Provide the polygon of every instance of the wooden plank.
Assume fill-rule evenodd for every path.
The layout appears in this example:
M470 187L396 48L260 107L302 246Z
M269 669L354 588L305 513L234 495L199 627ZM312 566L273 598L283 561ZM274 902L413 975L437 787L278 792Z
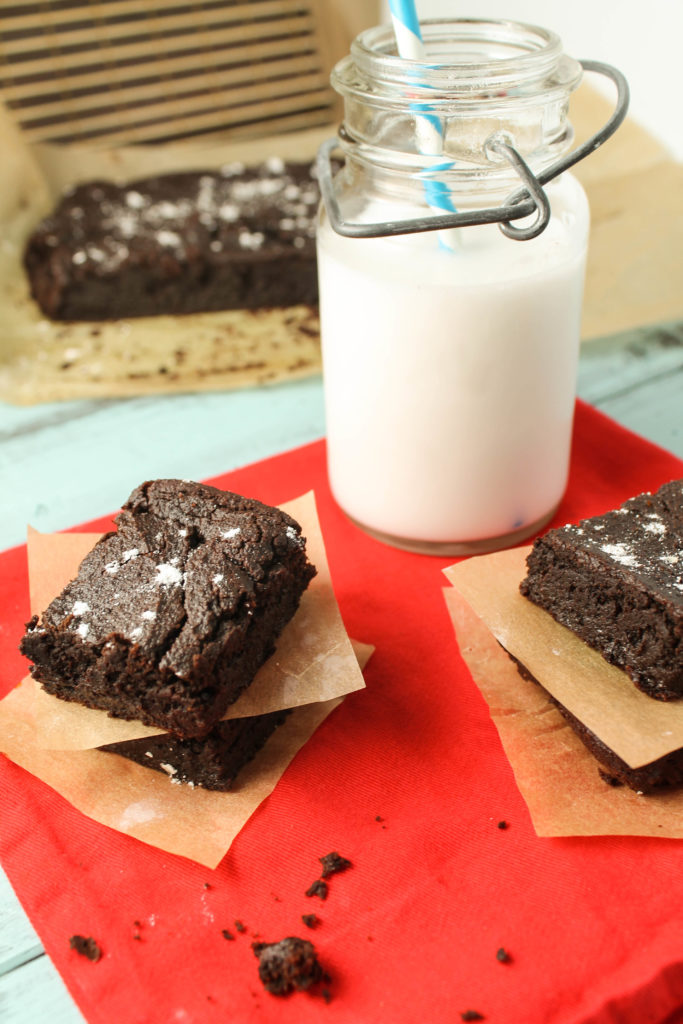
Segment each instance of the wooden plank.
M181 77L166 77L163 81L159 78L145 85L135 83L130 87L115 87L113 82L107 90L75 97L60 97L43 101L38 105L22 111L23 124L27 129L46 118L58 117L62 125L69 129L69 121L98 115L98 128L102 123L98 114L99 110L117 105L133 106L145 112L149 109L147 103L165 95L164 106L194 94L197 98L215 95L225 90L231 90L243 83L280 78L284 80L302 74L314 74L316 84L326 84L328 75L320 69L320 61L315 53L299 57L292 57L255 64L242 65L236 68L222 69L213 68L204 61L196 66L193 74ZM120 117L114 114L114 123L120 123ZM54 84L51 95L55 93Z
M105 65L92 72L72 73L70 68L64 69L62 74L56 74L48 81L33 81L17 84L14 80L6 79L4 85L0 66L0 87L6 102L19 103L23 100L39 99L43 95L53 97L56 91L69 92L73 90L101 90L114 91L118 88L127 88L130 83L191 73L199 67L209 74L212 67L218 70L236 64L268 63L271 59L284 55L292 58L315 53L310 36L290 37L275 40L240 43L239 47L232 48L222 47L218 53L213 46L210 50L194 52L186 56L167 57L156 52L147 64L123 64L118 60L115 65Z
M83 134L80 138L85 138L94 146L99 145L107 148L111 145L174 139L200 133L205 129L222 129L224 137L228 134L233 123L258 122L261 126L259 134L267 133L269 129L268 120L298 110L303 111L316 110L321 107L330 109L330 90L325 89L282 96L278 99L267 101L257 99L257 95L272 95L272 86L252 90L253 102L247 103L244 98L236 106L232 103L218 109L212 109L203 113L191 113L188 117L178 118L169 116L157 124L142 122L118 131L113 130L99 136ZM79 141L70 132L68 136L51 135L47 138L56 142ZM30 141L45 141L46 136L38 130L26 133Z
M73 1001L56 969L47 956L43 955L0 978L0 1009L2 1024L81 1024L85 1024L85 1020Z
M46 8L36 21L36 34L16 39L6 38L12 26L3 20L4 39L0 48L4 57L20 55L34 50L42 45L61 49L84 46L97 47L99 51L118 48L118 42L145 36L152 45L171 34L192 33L217 29L221 26L260 22L261 31L267 35L270 22L286 17L294 19L307 16L307 5L291 0L264 0L259 3L230 4L204 9L201 4L193 5L192 10L177 14L158 8L148 7L144 17L130 20L111 21L104 15L100 18L92 19L88 8L81 8L81 21L91 21L85 28L71 28L60 24L60 9Z
M74 136L96 132L103 135L105 128L128 126L133 131L148 123L163 121L162 132L168 134L163 128L173 121L182 120L185 115L191 118L193 123L199 114L216 121L216 114L226 118L226 111L237 110L238 120L245 120L241 115L243 106L271 96L276 89L281 97L304 93L323 92L329 96L326 76L320 72L296 75L275 81L253 81L254 75L250 75L242 71L240 75L240 84L227 91L220 106L215 106L216 96L208 92L187 96L169 96L163 100L150 103L137 103L127 108L105 113L93 112L93 120L75 114L73 124L70 118L61 120L59 127L63 135L66 131ZM40 125L35 126L32 119L23 123L27 138L33 140L44 126ZM169 93L173 88L169 82Z
M314 128L319 126L330 125L330 109L327 105L316 109L306 109L298 113L283 115L278 115L265 122L252 122L242 125L231 125L229 131L230 141L247 138L261 138L265 132L281 133ZM202 144L214 141L226 141L226 131L224 127L215 131L202 132L201 137ZM334 135L334 129L330 127L329 135Z
M69 23L79 23L90 19L99 22L114 18L130 18L142 15L147 16L150 12L149 0L110 0L104 3L98 3L92 0L85 6L55 9L44 4L40 12L0 14L0 18L4 31L20 31L24 32L37 31L46 23L68 26ZM188 0L163 0L163 7L157 13L162 15L177 8L188 8ZM204 12L226 7L225 0L201 0L195 5ZM22 6L28 8L36 6L36 0L13 0L12 7L14 11ZM303 7L307 5L297 0L279 0L279 8ZM248 6L254 11L257 7L273 6L272 0L251 0Z
M0 977L41 955L43 950L39 939L22 908L4 872L0 868Z
M683 323L671 323L636 329L586 343L582 349L579 371L579 391L589 402L598 403L603 399L620 394L647 381L679 370L683 365ZM683 407L683 395L680 402Z
M683 322L639 328L584 344L579 365L578 392L585 399L627 427L683 457Z
M240 46L246 41L274 37L299 36L312 33L314 24L311 18L284 18L270 21L266 33L262 23L245 24L237 27L231 25L213 30L208 41L208 47L213 50L229 46ZM49 53L11 65L4 64L3 74L16 79L23 75L40 75L59 74L80 66L100 66L105 62L106 51L87 49L69 53L55 52ZM144 40L129 44L120 43L110 55L109 62L130 60L151 59L149 40ZM185 34L163 40L163 50L169 56L177 52L181 53L200 48L196 36Z
M319 376L280 385L225 392L153 397L114 401L57 403L48 406L16 407L0 404L0 427L5 465L0 493L0 550L25 541L27 522L43 532L61 529L115 510L140 480L163 476L202 479L316 439L324 433L324 408ZM88 467L88 472L76 474L69 489L63 487L64 452L70 452L75 464Z
M207 0L193 4L178 0L154 8L142 0L113 0L66 7L33 1L0 13L0 90L32 142L62 142L95 138L113 143L157 141L196 134L195 118L200 117L199 132L217 133L226 130L225 117L210 120L209 107L225 108L224 94L247 79L254 86L253 64L263 65L263 77L319 74L319 78L286 90L291 95L327 88L327 95L311 97L309 121L303 117L306 107L297 97L291 110L248 110L248 117L228 118L242 134L252 134L252 122L277 118L294 115L296 125L321 123L320 107L328 107L331 121L339 108L336 95L329 87L329 72L332 62L331 39L337 47L342 27L328 25L330 14L322 0L254 0L232 3L227 0ZM170 106L185 102L192 92L197 94L198 104L180 107L172 132L141 130L169 116ZM256 102L252 96L239 94L228 106ZM282 60L276 68L267 68L268 53ZM194 124L178 125L177 117L190 116ZM141 104L149 106L139 118L133 109ZM168 85L176 76L184 83ZM206 88L206 99L200 99L200 89ZM108 128L115 127L116 134L108 135ZM247 69L238 73L237 64Z
M683 367L625 390L619 394L604 397L596 403L599 408L633 431L647 437L655 443L683 458Z

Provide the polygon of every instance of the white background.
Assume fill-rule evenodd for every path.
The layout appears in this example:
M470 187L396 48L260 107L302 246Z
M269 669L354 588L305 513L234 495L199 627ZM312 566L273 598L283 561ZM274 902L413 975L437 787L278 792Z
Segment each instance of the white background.
M415 0L420 19L443 16L488 17L530 22L558 32L563 42L565 51L574 58L601 60L616 66L627 76L631 90L630 114L665 144L679 160L683 160L683 0ZM590 75L591 83L598 85L598 76Z

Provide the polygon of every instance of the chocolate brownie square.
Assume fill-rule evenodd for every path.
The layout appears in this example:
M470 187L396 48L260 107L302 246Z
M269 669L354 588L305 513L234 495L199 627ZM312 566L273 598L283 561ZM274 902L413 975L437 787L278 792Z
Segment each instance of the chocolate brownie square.
M100 751L119 755L150 769L166 774L172 783L199 786L206 789L221 791L229 790L242 768L255 756L275 730L286 718L290 711L282 710L262 715L221 721L201 739L182 739L167 733L156 736L100 746Z
M631 499L614 511L554 530L537 540L527 560L528 572L520 587L521 592L595 649L609 662L624 671L644 693L663 701L683 697L683 481L677 480L664 485L654 494L645 493Z
M140 721L186 739L205 735L222 717L228 705L239 696L274 649L276 638L295 612L315 569L308 561L299 525L279 509L209 486L177 480L157 480L143 484L133 492L116 519L118 530L103 537L81 563L78 574L39 618L31 620L20 648L34 663L32 673L46 691L58 697L108 711L114 717Z
M23 258L33 297L47 317L56 320L103 320L163 314L180 314L231 309L259 309L318 304L315 235L319 190L311 164L273 158L253 167L232 163L217 171L200 171L168 174L120 185L100 180L82 184L70 191L28 239Z

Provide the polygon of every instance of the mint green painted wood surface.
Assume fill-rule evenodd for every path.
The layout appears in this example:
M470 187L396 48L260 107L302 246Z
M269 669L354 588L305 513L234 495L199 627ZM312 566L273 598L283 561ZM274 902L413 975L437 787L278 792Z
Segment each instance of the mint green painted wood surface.
M321 383L317 378L274 387L219 394L142 398L119 401L79 402L28 408L0 407L0 549L23 541L27 521L40 530L57 530L112 511L141 479L164 475L202 479L318 438L325 433ZM585 344L580 360L579 394L626 426L683 457L683 324L634 331ZM82 1024L82 1018L48 958L4 876L0 872L0 1021L4 1024Z

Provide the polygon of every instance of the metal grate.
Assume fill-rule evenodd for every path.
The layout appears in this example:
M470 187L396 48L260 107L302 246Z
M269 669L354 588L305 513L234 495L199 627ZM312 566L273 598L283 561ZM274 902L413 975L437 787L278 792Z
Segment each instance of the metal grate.
M329 85L330 47L320 10L327 0L166 0L158 4L148 0L21 0L0 5L0 93L30 142L83 142L97 146L166 142L194 137L202 140L261 134L311 127L335 120L335 96Z

